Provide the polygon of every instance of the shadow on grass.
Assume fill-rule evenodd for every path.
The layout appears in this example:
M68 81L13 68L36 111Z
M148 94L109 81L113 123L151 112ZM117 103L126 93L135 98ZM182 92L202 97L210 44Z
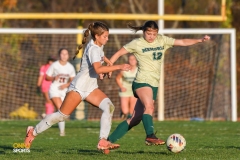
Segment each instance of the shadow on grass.
M13 150L13 146L1 145L0 144L0 149L5 150L11 150L12 151ZM4 152L3 150L2 152Z
M162 155L168 155L168 153L163 151L162 152L158 152L146 151L131 151L133 152L129 151L123 151L122 151L115 150L111 152L114 152L126 154L138 154L136 155L142 154L146 154L157 155L161 154Z
M168 153L163 151L164 152L160 152L144 151L125 151L115 150L111 150L110 153L112 152L112 153L127 154L125 155L129 154L133 155L137 154L135 155L144 154L157 155L161 154L162 155L168 155ZM89 150L85 149L77 149L77 153L83 155L95 155L104 154L101 151L90 149ZM63 151L60 153L67 154L75 154L74 150L76 151L76 149L69 149L67 151Z
M85 155L83 154L88 155L97 155L101 153L102 155L102 152L97 150L90 150L82 149L78 149L77 152L78 154L82 154Z
M100 151L96 150L88 149L90 150L84 149L78 149L72 148L74 149L67 149L63 151L62 151L59 153L66 154L75 154L78 153L76 154L87 155L97 155L101 153Z
M209 149L236 149L240 150L240 145L238 146L205 146L202 148Z
M240 150L240 145L238 146L228 146L225 148L230 149L236 149Z

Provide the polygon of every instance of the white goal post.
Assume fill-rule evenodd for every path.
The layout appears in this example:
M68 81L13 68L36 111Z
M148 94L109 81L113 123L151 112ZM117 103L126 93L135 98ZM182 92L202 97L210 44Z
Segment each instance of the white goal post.
M226 34L230 35L230 84L231 90L230 88L231 94L231 121L237 121L237 84L236 79L237 81L236 68L236 33L235 29L162 29L160 34L170 34L172 35L185 34L189 35L194 34L208 34L212 35L217 34ZM21 28L23 29L16 28L6 29L8 28L4 28L0 29L0 34L82 34L82 33L84 29L47 29L45 28L41 29ZM110 34L127 35L134 34L130 29L110 29ZM158 108L157 118L160 122L161 121L165 120L164 114L164 101L162 101L163 103L159 103ZM163 85L158 89L160 89L160 93L158 99L164 99L164 85ZM141 32L137 32L136 34L142 34Z

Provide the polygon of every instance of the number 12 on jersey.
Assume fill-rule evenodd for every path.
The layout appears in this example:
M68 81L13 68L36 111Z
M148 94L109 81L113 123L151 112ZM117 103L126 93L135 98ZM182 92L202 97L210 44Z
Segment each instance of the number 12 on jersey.
M162 55L162 52L153 52L153 60L157 60L161 59Z

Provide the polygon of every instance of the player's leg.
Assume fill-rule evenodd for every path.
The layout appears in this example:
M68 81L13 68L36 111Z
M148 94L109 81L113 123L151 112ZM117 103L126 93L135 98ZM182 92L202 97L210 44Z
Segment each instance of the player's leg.
M154 112L154 100L152 100L156 98L157 88L154 92L152 87L143 87L136 89L136 93L143 104L145 109L142 118L142 120L146 134L146 139L145 141L147 145L151 145L152 144L157 145L161 145L166 143L162 140L157 138L154 133L153 117L152 116Z
M132 115L134 110L134 108L135 107L137 100L138 99L133 96L130 96L132 97L129 97L129 102L130 100L129 107L129 117L128 117L129 119Z
M49 128L53 125L59 122L66 120L77 106L81 101L82 99L79 93L75 92L76 91L72 91L68 92L59 110L59 111L56 112L49 115L48 115L35 126L35 128L31 126L30 125L27 129L27 134L25 140L25 146L28 148L30 148L30 146L35 137L36 136Z
M46 115L50 114L54 112L54 106L52 102L49 97L48 90L47 92L43 92L43 94L45 101L45 111Z
M94 90L87 96L85 100L95 106L100 108L103 111L100 122L100 137L99 135L100 140L98 144L98 149L104 150L105 149L114 149L119 147L119 145L110 143L111 142L107 141L107 138L111 129L112 117L115 108L111 101L101 90L97 88L97 89Z
M113 143L115 142L122 137L133 127L137 125L141 122L143 113L144 111L144 107L139 99L137 99L137 101L131 118L129 118L126 120L120 123L110 136L108 138L109 141Z
M58 111L60 109L62 102L62 98L60 97L52 97L51 99L53 103L57 109ZM63 122L58 122L58 126L60 131L60 136L65 136L65 121L61 121Z
M129 97L120 97L121 109L124 119L125 117L126 119L129 112Z

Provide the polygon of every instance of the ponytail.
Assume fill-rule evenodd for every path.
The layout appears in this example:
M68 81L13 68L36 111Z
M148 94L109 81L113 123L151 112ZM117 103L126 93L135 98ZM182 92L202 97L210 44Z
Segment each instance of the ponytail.
M130 29L134 30L135 33L140 30L142 30L144 32L148 30L148 29L152 29L157 30L159 29L157 23L154 21L147 21L143 24L145 25L139 26L134 26L130 23L127 24L127 25Z
M96 40L95 35L99 35L99 36L103 34L105 30L106 31L109 31L109 28L104 23L100 22L94 22L93 24L92 22L84 32L83 41L82 39L82 44L80 44L77 48L76 53L75 51L75 56L72 58L75 59L75 58L79 52L79 50L83 48L83 45L87 42L87 38L89 35L90 34L91 34L91 38L92 38L94 42Z
M143 30L143 26L134 26L130 23L127 23L127 26L135 32L135 33L140 30Z
M79 52L83 47L83 46L87 41L87 37L89 36L89 32L91 32L92 26L95 24L93 23L92 22L84 32L83 35L84 35L82 40L82 44L78 45L77 49L75 53L75 57L74 55L73 60L75 59Z

